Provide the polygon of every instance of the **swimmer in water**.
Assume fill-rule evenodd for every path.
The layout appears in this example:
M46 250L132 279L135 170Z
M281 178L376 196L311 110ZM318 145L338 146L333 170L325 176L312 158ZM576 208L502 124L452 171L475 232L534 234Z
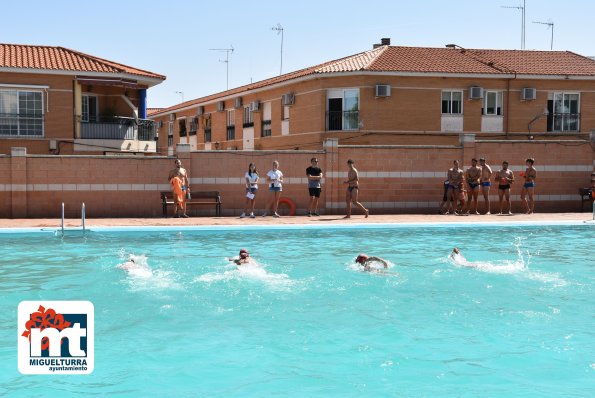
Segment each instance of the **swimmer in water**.
M366 272L379 271L370 265L375 262L382 264L384 269L388 269L388 262L381 258L373 256L368 256L362 252L356 257L355 262L363 266L363 270Z
M241 249L239 253L239 254L238 258L231 258L227 260L234 262L237 265L251 264L251 259L249 254L247 250L245 249Z
M134 268L140 267L138 266L133 258L131 258L125 263L117 265L117 268L120 268L128 271Z
M461 253L460 249L454 247L449 257L453 262L459 265L474 268L478 267L477 266L477 265L468 261Z

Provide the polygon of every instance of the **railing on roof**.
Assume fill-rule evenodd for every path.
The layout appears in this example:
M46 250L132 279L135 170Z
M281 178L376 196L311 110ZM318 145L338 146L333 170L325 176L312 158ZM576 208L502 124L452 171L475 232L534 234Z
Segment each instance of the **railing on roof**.
M126 117L99 117L97 121L81 122L81 138L86 139L103 139L126 140L131 140L152 141L155 139L156 131L155 121L146 119L137 119Z

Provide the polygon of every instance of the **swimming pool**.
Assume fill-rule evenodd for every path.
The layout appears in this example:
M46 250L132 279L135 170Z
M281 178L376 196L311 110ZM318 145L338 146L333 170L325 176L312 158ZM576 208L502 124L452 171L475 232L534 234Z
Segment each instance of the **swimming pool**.
M56 237L48 233L0 234L0 394L11 397L40 395L189 396L221 397L240 396L327 396L331 397L432 396L526 397L531 396L591 396L595 388L595 281L592 254L595 230L592 225L492 226L423 226L412 227L322 228L236 228L193 230L94 231L84 236ZM16 367L16 307L21 300L49 300L90 300L95 306L95 371L89 376L21 376ZM351 264L359 252L380 256L396 265L384 273L366 273ZM225 257L236 255L240 248L246 248L261 267L235 268ZM454 246L460 247L471 267L450 261L447 257ZM128 272L117 267L132 257L149 268Z

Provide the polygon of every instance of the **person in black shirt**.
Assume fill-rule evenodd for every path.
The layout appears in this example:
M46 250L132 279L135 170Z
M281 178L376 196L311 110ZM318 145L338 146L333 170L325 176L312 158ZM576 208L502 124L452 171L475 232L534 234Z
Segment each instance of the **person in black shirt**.
M311 166L306 169L306 173L308 178L308 186L310 199L308 207L308 217L315 216L319 216L317 211L319 199L321 191L321 180L323 176L322 170L318 166L318 158L311 158Z

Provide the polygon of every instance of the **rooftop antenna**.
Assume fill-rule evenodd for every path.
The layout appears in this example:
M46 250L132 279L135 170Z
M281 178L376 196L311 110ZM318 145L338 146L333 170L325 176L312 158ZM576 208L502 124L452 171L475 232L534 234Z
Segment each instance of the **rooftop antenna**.
M271 28L271 30L277 31L278 36L279 34L281 35L281 39L280 66L280 71L279 75L283 74L282 73L283 57L283 38L284 38L283 34L284 30L281 24L279 23L278 22L277 26Z
M230 45L230 48L216 48L208 49L212 51L225 52L226 54L226 59L224 60L220 60L218 61L222 62L226 63L226 90L230 89L229 88L229 57L230 53L233 53L234 49L232 45Z
M521 32L521 49L525 50L525 22L526 4L526 0L523 0L523 5L521 6L501 6L501 8L514 9L521 10L522 19Z
M539 24L548 25L548 29L551 28L551 37L550 50L553 50L554 31L554 22L553 22L550 20L547 21L549 22L545 22L533 21L534 24Z
M175 94L181 95L181 102L184 102L184 92L182 91L175 91Z

